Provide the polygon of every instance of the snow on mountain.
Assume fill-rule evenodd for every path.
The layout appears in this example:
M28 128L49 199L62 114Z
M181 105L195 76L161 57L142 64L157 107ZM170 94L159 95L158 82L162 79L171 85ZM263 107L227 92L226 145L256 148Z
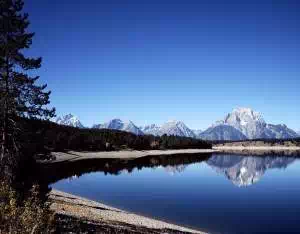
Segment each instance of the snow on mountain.
M235 128L245 135L248 139L269 138L276 138L280 139L285 138L296 138L296 133L285 125L277 125L267 124L261 114L249 108L239 108L235 109L224 118L224 120L218 121L213 125L213 127L221 125L227 125L231 126ZM235 138L230 140L236 140Z
M160 132L159 130L160 135L167 134L167 135L171 135L187 137L191 137L196 138L196 136L194 132L190 129L181 121L177 121L173 120L174 121L169 121L165 123L160 127Z
M72 114L69 114L62 116L55 119L54 122L61 125L71 126L73 127L84 128L84 127L80 121L79 118Z
M108 122L103 124L94 125L93 128L97 128L99 129L103 128L108 129L112 129L124 131L133 133L137 135L143 135L144 133L131 121L123 121L119 119L113 119Z
M143 134L158 136L160 135L160 128L159 126L155 124L150 124L152 125L147 125L143 127L139 128L145 133Z
M271 124L267 124L267 129L270 131L266 131L268 135L268 138L285 139L294 138L298 137L298 134L294 131L293 130L288 128L287 126L283 124L275 125Z
M232 111L232 112L228 114L222 122L233 127L234 127L242 132L246 137L250 139L261 138L265 138L265 133L266 125L267 125L261 114L258 112L256 112L249 108L237 108Z
M159 126L155 124L148 125L144 127L141 127L141 130L146 134L158 136L161 136L165 134L168 135L172 135L186 137L191 137L195 138L198 136L181 121L171 120L173 121L169 121L160 126Z
M200 134L199 137L200 138L206 140L246 140L247 138L242 132L235 128L229 125L228 125L220 124L222 125L213 126L209 128L205 131Z

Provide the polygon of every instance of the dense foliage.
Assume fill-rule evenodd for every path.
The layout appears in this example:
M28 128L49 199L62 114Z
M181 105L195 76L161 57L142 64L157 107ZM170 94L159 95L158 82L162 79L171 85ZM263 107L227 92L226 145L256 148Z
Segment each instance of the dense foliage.
M0 233L40 233L50 233L54 226L54 214L50 211L48 203L46 203L41 199L39 191L39 187L36 185L32 186L31 190L27 194L23 196L9 185L3 181L0 184Z
M23 136L23 140L28 142L27 143L29 151L42 152L45 150L57 151L72 150L93 151L95 150L100 151L104 151L124 149L148 150L149 149L172 149L203 148L208 149L212 147L210 144L202 140L190 138L164 135L161 137L157 137L150 135L139 136L132 133L122 131L106 129L82 129L66 126L56 124L49 121L37 120L23 119L23 126L26 126Z

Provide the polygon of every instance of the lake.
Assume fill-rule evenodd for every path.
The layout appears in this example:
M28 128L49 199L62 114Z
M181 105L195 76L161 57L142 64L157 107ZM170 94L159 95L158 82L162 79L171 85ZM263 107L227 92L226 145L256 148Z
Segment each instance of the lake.
M276 155L252 156L225 154L200 154L196 155L153 156L132 160L95 160L70 163L57 165L55 169L51 168L46 169L49 175L47 183L56 189L77 195L136 213L156 218L213 233L296 232L300 233L300 158Z

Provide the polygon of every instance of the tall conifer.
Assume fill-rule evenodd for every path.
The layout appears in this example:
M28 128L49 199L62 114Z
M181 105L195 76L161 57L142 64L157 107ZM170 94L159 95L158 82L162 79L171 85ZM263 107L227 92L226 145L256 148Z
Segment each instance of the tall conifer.
M27 32L29 24L28 14L22 12L24 3L23 0L0 0L0 104L1 108L0 112L1 150L1 157L0 161L2 165L15 160L19 151L19 144L17 136L18 132L17 129L19 117L47 119L54 116L55 110L48 108L50 91L45 91L47 85L37 85L38 77L33 77L29 74L31 70L40 68L42 59L40 58L33 58L27 57L24 53L31 46L34 33Z

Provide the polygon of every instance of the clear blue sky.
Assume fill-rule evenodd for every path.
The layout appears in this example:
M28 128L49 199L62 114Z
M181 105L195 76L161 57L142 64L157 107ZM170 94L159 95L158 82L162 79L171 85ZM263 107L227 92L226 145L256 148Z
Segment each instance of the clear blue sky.
M43 56L43 66L38 72L41 76L41 81L46 82L52 91L51 102L57 109L57 114L75 113L86 126L103 122L115 117L132 120L138 125L149 123L156 123L160 124L169 119L183 120L192 129L203 129L229 112L235 107L240 106L250 107L262 113L267 121L273 123L285 123L292 128L300 129L300 63L300 2L287 0L277 1L207 1L121 0L87 0L83 1L65 0L27 0L25 9L30 15L31 24L30 29L36 33L32 49L29 54Z

